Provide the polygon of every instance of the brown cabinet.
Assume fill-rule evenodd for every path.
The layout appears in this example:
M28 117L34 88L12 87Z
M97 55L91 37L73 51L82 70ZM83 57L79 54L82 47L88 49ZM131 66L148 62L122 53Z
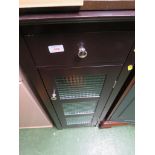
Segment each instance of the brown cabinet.
M114 30L108 31L104 30L97 32L77 32L71 33L73 32L63 33L65 32L59 33L60 32L54 33L47 33L43 32L40 34L26 35L24 36L28 46L34 59L34 61L37 67L41 67L41 66L45 67L50 66L82 66L89 65L89 66L93 65L114 64L120 64L124 63L126 57L127 57L128 53L130 50L133 43L133 31L118 31ZM79 50L82 46L87 52L87 57L84 59L80 59L78 56ZM50 51L50 48L54 48L55 45L55 51ZM52 30L52 25L51 28Z
M105 119L100 123L100 127L102 128L106 128L114 126L126 125L130 124L131 125L135 124L135 84L134 69L130 74L117 96L106 117L106 119Z
M42 15L34 24L33 19L36 20L35 15L28 15L21 20L20 29L20 64L28 79L35 93L40 100L40 102L51 119L59 129L68 127L91 126L97 126L104 111L110 107L110 104L107 108L107 103L117 84L121 72L130 52L131 52L134 42L134 19L129 15L125 14L124 17L120 16L113 18L113 14L106 14L106 11L101 12L100 17L96 16L91 17L92 12L83 20L82 14L74 13L69 15L70 20L56 13L53 20L53 14L51 16ZM122 80L126 79L129 73L125 72ZM120 89L123 83L120 83L119 85ZM118 89L115 93L116 93L120 90Z
M95 67L75 68L63 69L43 68L39 69L41 75L48 94L52 102L54 107L58 113L59 118L63 127L74 126L88 125L90 126L98 124L98 118L101 113L101 109L104 107L113 87L115 79L116 79L122 67L118 66L108 67L104 67Z

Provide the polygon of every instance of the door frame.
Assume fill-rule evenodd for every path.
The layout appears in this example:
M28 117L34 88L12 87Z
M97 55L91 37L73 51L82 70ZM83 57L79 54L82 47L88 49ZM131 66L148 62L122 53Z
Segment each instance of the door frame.
M58 100L54 101L51 101L51 103L55 109L56 111L63 128L71 127L84 126L84 125L70 125L68 126L65 119L65 115L64 115L62 106L61 102L63 102L63 99L60 103L60 100L56 86L55 80L54 79L58 76L66 76L70 74L83 74L81 75L87 74L85 75L92 74L100 74L104 73L106 76L106 77L103 88L102 87L100 98L99 96L98 101L92 121L90 125L85 125L87 126L95 126L98 122L99 118L108 98L110 95L113 88L114 83L121 70L121 65L116 65L118 66L100 66L86 67L82 67L64 68L56 68L44 67L39 69L40 74L42 78L44 85L48 94L49 98L52 93L52 88L53 90L54 88L57 95ZM83 99L75 99L75 101L78 101ZM88 100L90 99L89 97Z

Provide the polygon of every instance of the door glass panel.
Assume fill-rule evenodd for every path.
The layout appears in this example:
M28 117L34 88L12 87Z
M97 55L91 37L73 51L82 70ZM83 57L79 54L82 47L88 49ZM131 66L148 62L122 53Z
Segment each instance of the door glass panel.
M63 106L64 114L65 116L72 115L87 114L92 114L96 111L95 110L97 103L97 101L82 101L84 102L80 102L64 103Z
M86 124L91 124L91 121L93 117L93 115L87 115L83 116L80 116L76 117L78 116L72 117L67 117L66 119L67 125L73 125Z
M105 82L106 76L107 75L96 74L98 75L79 75L71 74L73 75L66 76L56 77L55 81L56 83L57 91L59 95L59 99L62 106L67 125L76 125L91 124L92 119L94 115L99 97ZM92 100L91 101L92 98L96 98ZM66 100L65 101L65 102L62 101Z
M89 98L100 97L100 93L102 89L105 79L106 76L104 75L70 75L72 76L61 77L57 77L56 80L57 89L59 94L60 100L71 99L85 98Z

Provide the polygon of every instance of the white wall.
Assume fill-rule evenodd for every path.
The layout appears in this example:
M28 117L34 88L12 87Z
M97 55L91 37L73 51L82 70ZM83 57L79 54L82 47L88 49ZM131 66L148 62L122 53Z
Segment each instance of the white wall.
M20 71L19 86L19 127L22 128L33 128L48 127L52 127L52 123L49 121L41 107L40 107L36 97L34 95L30 88L25 79L21 73Z

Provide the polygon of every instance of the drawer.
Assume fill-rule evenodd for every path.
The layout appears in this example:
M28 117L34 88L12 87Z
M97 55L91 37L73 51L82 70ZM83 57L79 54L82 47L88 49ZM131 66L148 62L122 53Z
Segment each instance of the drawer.
M60 32L52 33L44 33L29 35L24 36L27 44L33 57L36 67L57 66L78 66L99 65L103 65L120 64L124 63L127 56L132 46L134 38L134 31L100 31L96 32L76 32L58 33ZM80 58L79 56L80 53Z

